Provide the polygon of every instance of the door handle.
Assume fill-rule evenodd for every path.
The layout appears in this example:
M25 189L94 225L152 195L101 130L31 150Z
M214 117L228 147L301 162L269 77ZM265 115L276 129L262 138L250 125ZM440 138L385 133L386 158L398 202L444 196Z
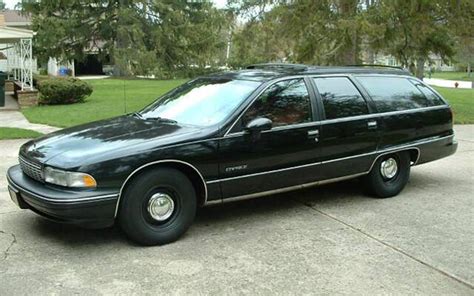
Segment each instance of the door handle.
M367 124L368 129L376 129L378 125L377 126L377 121L373 120L372 121L368 121Z
M313 139L314 139L315 142L319 142L319 130L312 130L307 132L308 138Z

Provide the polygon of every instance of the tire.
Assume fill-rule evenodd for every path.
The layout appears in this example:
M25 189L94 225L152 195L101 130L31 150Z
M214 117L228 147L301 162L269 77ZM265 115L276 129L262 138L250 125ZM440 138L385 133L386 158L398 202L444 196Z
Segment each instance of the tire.
M192 223L196 214L197 202L196 193L192 183L186 175L177 170L169 168L157 168L159 169L148 170L135 177L126 188L123 195L119 210L119 222L122 229L128 237L135 242L144 245L162 245L175 241L185 233Z
M392 197L398 194L403 190L409 179L410 173L410 164L411 160L408 152L399 152L392 154L381 156L375 163L369 174L364 179L365 186L369 194L379 198L385 198ZM392 177L393 172L391 164L393 164L392 160L395 161L397 170ZM385 166L385 170L381 168Z

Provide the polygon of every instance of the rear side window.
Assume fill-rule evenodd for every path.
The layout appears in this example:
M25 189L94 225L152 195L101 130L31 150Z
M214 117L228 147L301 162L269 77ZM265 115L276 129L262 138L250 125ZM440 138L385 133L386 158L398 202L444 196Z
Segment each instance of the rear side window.
M329 77L325 78L313 78L316 85L317 89L321 96L325 111L326 119L333 119L367 114L368 110L366 102L357 89L349 79L344 77Z
M401 111L431 106L428 100L422 92L406 78L400 77L387 77L361 76L357 78L369 93L373 100L379 112Z
M418 81L414 80L410 80L425 96L428 100L429 106L434 106L445 105L445 102L428 87Z

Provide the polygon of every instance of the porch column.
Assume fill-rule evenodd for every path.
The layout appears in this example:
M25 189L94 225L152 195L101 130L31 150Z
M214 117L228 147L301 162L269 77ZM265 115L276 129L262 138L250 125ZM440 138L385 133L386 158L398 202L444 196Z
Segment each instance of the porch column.
M32 51L32 39L20 39L20 71L21 75L20 75L22 90L28 89L29 90L33 90L33 74Z

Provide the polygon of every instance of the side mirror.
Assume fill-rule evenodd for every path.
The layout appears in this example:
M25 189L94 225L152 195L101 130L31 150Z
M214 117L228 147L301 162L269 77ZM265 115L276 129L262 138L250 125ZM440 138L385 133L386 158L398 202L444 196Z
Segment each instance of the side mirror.
M252 120L248 123L244 129L244 131L252 133L257 133L262 131L269 130L272 128L272 121L269 119L264 117L260 117Z

